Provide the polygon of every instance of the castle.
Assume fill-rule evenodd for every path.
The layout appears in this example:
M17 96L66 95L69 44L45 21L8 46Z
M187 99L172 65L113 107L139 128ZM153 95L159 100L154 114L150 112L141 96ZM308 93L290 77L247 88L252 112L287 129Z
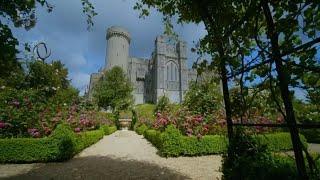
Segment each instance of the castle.
M126 73L134 88L133 95L135 100L135 104L150 103L156 103L159 97L166 95L169 98L171 102L177 103L181 103L184 97L185 92L187 91L189 82L196 79L197 72L187 68L187 45L185 41L178 40L174 40L168 36L162 35L157 36L155 42L155 47L150 59L146 59L133 57L130 57L129 50L131 39L129 32L121 27L113 26L108 28L106 36L107 44L105 64L104 69L100 72L91 74L88 95L92 99L94 85L96 84L103 74L103 72L115 66L119 66L123 68L124 72Z

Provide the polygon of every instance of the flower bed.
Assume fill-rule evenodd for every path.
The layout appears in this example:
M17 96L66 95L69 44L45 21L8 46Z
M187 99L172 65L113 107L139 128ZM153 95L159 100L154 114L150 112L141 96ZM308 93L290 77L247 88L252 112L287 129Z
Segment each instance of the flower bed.
M215 135L206 135L200 138L193 136L190 137L182 135L179 130L174 127L170 125L165 130L163 133L152 129L146 130L146 127L139 127L136 129L138 133L143 134L145 138L149 141L156 147L157 147L161 155L166 157L171 156L175 157L178 156L194 156L214 154L221 154L227 150L227 139L225 136ZM290 137L290 133L274 133L270 134L258 135L254 136L259 143L267 144L270 149L275 152L286 151L292 150L292 146ZM306 139L301 135L302 142L306 145Z
M76 154L85 148L95 143L99 140L106 134L110 134L115 131L115 127L102 127L98 130L88 131L80 133L74 133L71 128L66 125L58 125L51 136L37 139L33 138L16 138L0 139L0 163L21 163L42 162L63 161L72 158ZM104 129L108 129L107 131Z

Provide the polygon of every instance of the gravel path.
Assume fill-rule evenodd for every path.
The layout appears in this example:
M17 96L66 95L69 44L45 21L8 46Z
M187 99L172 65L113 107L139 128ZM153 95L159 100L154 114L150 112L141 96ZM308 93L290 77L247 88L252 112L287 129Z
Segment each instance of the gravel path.
M310 151L316 153L320 153L320 144L310 143L308 145Z
M59 163L33 164L24 164L0 165L0 178L13 179L140 179L208 179L212 180L216 179L220 179L221 175L219 168L221 164L221 156L182 157L174 158L163 158L157 155L157 150L147 141L141 136L132 131L118 131L113 134L105 137L97 143L86 149L71 160L67 162Z

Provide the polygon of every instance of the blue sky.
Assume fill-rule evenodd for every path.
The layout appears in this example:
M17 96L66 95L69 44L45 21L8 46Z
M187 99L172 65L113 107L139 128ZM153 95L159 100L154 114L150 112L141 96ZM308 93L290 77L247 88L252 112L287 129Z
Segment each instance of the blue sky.
M83 93L89 82L90 74L98 71L98 69L104 66L106 51L106 41L105 37L107 28L114 25L121 26L127 29L130 33L132 37L130 52L130 56L149 58L153 50L155 37L163 33L163 27L160 14L156 11L152 11L150 16L144 19L140 19L138 11L132 10L136 0L91 0L98 14L94 19L94 26L91 31L87 31L86 17L82 12L82 6L80 0L48 0L54 7L53 11L49 13L43 8L39 6L36 11L37 19L37 23L35 27L28 31L21 28L13 30L14 35L20 41L20 45L27 43L36 44L37 42L44 41L52 53L48 61L59 59L69 68L69 76L73 86L77 88ZM203 37L206 33L205 29L203 24L185 24L183 25L175 25L175 30L181 38L187 41L189 51L188 56L189 67L191 67L192 63L198 57L189 50L199 38Z

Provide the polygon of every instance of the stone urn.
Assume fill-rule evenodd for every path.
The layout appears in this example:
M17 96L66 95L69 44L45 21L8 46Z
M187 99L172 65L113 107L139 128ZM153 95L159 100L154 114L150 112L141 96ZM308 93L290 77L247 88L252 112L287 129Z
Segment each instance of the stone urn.
M126 118L121 119L120 117L119 122L121 131L122 130L128 130L131 124L132 119Z

